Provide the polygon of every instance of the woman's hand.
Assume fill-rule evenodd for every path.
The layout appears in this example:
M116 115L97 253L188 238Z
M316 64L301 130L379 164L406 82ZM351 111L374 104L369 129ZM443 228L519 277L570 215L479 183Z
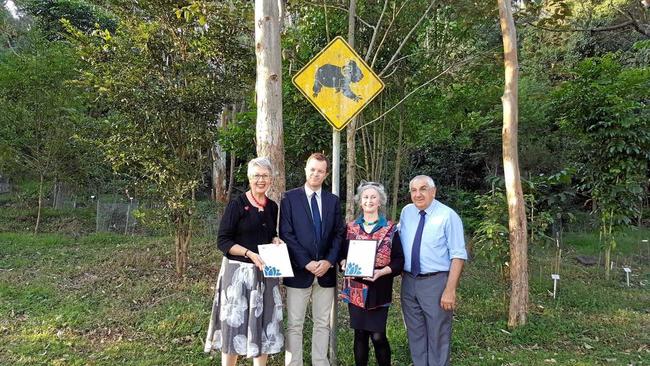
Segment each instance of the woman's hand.
M272 240L272 244L277 244L275 245L284 244L284 242L278 237L274 237Z
M380 277L392 273L392 269L388 266L387 266L380 269L376 269L375 268L373 277L364 277L363 279L370 282L373 282Z
M342 259L339 263L340 269L341 271L345 272L346 268L346 259Z
M260 271L264 271L264 263L262 260L260 255L256 253L249 250L246 255Z

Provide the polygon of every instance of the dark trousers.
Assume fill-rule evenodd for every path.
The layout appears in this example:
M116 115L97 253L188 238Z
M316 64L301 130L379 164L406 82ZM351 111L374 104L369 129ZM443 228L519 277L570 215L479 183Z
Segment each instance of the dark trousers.
M401 297L402 310L407 331L410 352L414 366L448 366L450 362L450 348L453 311L445 311L440 306L441 297L447 283L448 273L443 272L427 277L415 277L407 273L402 276Z

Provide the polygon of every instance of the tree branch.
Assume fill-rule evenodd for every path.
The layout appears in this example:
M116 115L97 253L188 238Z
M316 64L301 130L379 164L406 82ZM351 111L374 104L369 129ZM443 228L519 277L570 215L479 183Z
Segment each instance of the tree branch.
M603 32L616 30L630 26L634 27L637 31L647 37L650 37L650 34L644 31L635 20L629 20L619 24L609 26L594 28L550 28L539 25L534 24L531 22L525 22L524 24L546 31L557 32L563 33L564 32Z
M398 70L399 66L400 65L395 65L392 71L384 76L385 79L389 78L391 76Z
M390 60L384 68L379 74L380 78L384 74L393 63L399 54L401 50L421 23L426 17L436 2L436 0L432 0L429 6L422 15L417 22L411 29L404 39L402 41L398 48L395 52Z
M324 15L326 34L328 44L330 41L330 37L328 21L327 12L327 6L325 2L325 0L323 0L323 5Z
M395 20L404 7L409 1L410 0L405 0L395 14L394 7L393 8L393 14L391 20L391 21L388 26L376 51L371 64L371 68L374 68L375 63L377 59L379 52L381 49L381 47L386 39L389 32Z
M397 64L400 61L405 59L419 54L420 54L428 52L424 50L422 51L418 51L401 57L397 59L393 62L393 64ZM387 79L390 75L390 74L394 73L395 69L393 71L385 76ZM395 66L396 68L398 67L396 66Z
M455 68L464 65L476 57L470 57L466 59L450 66L431 79L420 85L414 89L405 96L399 101L386 111L379 116L357 128L358 130L367 126L381 119L382 118L401 104L412 95L419 90L427 85L431 83L450 71Z
M324 4L318 4L313 2L307 1L304 2L307 4L316 7L321 7L321 6L339 10L348 13L348 9L344 7L334 5ZM372 29L376 28L368 22L363 19L357 14L355 14L355 18L360 22L366 26Z
M642 29L638 21L633 16L629 11L624 11L619 8L615 6L613 7L624 16L629 19L630 22L634 29L638 32L647 37L650 37L650 35L646 30Z
M17 53L12 43L10 38L8 37L6 40L7 44L7 48L9 48L14 55L19 57L20 58L24 58L18 53Z
M388 0L384 0L384 4L380 16L374 29L373 32L370 43L369 44L368 49L364 58L364 60L367 64L369 58L372 53L378 32L388 4Z

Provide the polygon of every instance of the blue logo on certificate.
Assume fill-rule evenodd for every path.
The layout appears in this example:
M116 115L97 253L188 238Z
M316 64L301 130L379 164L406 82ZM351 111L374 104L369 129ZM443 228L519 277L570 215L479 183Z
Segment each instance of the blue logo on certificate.
M377 240L350 240L346 260L346 267L344 275L346 276L361 277L373 277L374 273L375 260L377 243Z

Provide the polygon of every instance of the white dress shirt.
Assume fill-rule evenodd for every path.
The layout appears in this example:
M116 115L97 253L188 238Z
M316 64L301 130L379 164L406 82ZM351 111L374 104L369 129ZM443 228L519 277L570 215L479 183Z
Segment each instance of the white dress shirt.
M316 198L319 210L319 213L322 221L323 216L322 213L322 198L321 200L322 187L317 190L318 191L313 191L306 183L304 187L309 207L311 213L311 199L313 194L316 194ZM312 213L312 218L313 216L313 211Z

